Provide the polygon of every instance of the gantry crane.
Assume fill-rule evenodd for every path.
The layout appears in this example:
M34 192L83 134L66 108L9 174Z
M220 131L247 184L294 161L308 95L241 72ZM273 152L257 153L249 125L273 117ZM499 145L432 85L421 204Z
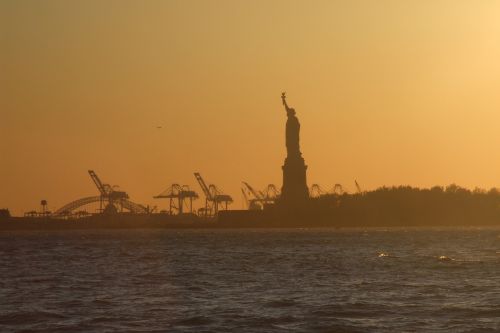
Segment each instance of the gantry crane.
M124 206L122 201L130 199L127 193L123 191L116 191L111 185L102 183L100 179L97 175L93 170L89 170L88 172L93 181L98 189L100 193L100 211L102 212L107 211L111 212L115 206L114 206L116 202L120 207L122 211ZM103 208L104 204L105 206L104 211Z
M266 205L270 205L274 204L278 200L280 196L280 192L274 184L270 184L265 187L263 191L259 191L246 182L242 182L244 186L241 188L247 203L248 209L253 210L264 209Z
M194 175L205 195L205 207L200 210L202 216L207 217L213 217L217 215L221 207L226 210L228 209L228 205L234 201L230 195L224 194L213 184L207 185L199 173L195 171Z
M169 214L172 215L174 214L174 209L178 215L184 214L184 206L189 202L189 213L193 212L192 206L193 200L197 199L198 195L196 192L189 189L189 186L185 185L182 186L178 184L172 184L170 187L158 195L153 197L156 199L165 198L169 199Z
M318 198L326 194L328 194L328 192L322 188L319 184L312 184L310 190L310 196L313 198Z
M333 188L330 192L335 195L339 196L342 195L347 192L343 187L342 185L337 183L338 184L335 184Z
M254 189L251 185L244 181L242 182L244 186L242 190L247 200L248 208L250 210L262 210L266 201L265 196L265 195L262 191L258 191ZM251 195L251 199L249 196L247 195Z
M263 191L266 202L266 203L271 204L275 203L279 198L281 194L277 187L273 184L269 184Z

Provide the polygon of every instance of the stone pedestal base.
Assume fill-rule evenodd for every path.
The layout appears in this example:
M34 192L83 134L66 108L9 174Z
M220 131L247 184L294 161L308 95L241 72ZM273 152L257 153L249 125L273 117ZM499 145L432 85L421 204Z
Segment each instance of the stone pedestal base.
M286 205L299 205L305 202L309 197L309 193L306 178L306 173L307 167L302 157L298 156L293 158L287 157L283 166L283 185L281 193L281 202Z

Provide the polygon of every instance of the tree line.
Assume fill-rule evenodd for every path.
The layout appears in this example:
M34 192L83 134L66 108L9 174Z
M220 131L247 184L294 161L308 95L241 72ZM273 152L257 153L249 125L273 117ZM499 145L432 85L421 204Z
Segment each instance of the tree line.
M351 226L467 226L500 225L500 191L495 188L488 190L478 188L471 190L453 184L445 187L437 186L425 189L407 186L382 187L375 190L361 193L336 195L331 193L311 200L310 204L314 217L326 225Z

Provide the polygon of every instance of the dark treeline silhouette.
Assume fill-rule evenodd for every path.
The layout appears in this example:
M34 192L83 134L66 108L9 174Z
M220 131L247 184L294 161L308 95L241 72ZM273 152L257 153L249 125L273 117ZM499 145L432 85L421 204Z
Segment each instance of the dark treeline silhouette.
M5 219L10 217L11 215L10 216L10 211L7 209L0 209L0 219Z
M326 195L315 199L311 199L309 213L314 212L315 218L324 225L347 226L465 226L500 225L500 192L496 189L486 190L480 189L470 190L453 184L446 187L435 186L429 189L422 189L409 186L387 187L382 187L372 191L354 194L332 195Z

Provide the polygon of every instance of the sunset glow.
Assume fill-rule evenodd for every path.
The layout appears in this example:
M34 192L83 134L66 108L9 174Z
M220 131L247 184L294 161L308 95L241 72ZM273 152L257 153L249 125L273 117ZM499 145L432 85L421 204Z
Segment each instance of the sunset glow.
M1 49L0 102L1 204L17 215L38 206L41 199L47 199L52 210L76 198L96 192L86 170L95 169L103 178L127 191L136 203L164 205L152 198L173 183L187 184L200 191L192 173L196 171L236 198L232 208L241 208L240 192L241 180L261 188L270 183L281 184L281 168L285 154L284 122L286 117L279 95L286 90L290 106L294 107L301 121L301 148L308 165L308 181L329 188L338 182L353 191L355 178L365 190L385 185L408 185L424 187L454 183L470 188L500 186L500 91L500 2L494 1L384 1L95 1L0 1Z

